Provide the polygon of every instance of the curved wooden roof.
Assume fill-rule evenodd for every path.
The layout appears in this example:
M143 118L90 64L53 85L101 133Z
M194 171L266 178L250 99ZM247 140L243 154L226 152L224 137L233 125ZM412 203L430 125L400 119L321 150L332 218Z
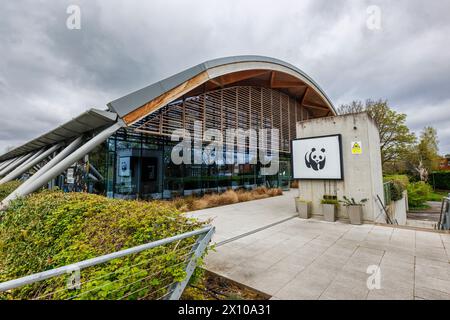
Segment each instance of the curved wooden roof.
M110 111L116 112L128 126L138 121L167 104L183 96L191 95L232 85L255 85L273 88L285 92L294 97L298 98L305 107L311 109L311 113L317 116L337 115L334 106L323 90L305 73L293 65L277 59L261 56L234 56L208 61L188 69L168 78L153 84L113 101L108 104Z

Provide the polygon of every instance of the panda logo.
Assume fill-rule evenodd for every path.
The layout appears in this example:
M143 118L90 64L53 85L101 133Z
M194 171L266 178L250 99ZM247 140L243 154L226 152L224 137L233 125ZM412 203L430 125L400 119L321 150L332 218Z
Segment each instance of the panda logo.
M317 152L316 148L312 148L310 152L309 150L305 155L305 163L308 168L311 168L316 171L322 170L325 166L326 161L326 157L325 152L327 151L323 148L318 151Z
M121 165L121 169L122 171L126 171L127 169L127 163L124 161L122 161Z

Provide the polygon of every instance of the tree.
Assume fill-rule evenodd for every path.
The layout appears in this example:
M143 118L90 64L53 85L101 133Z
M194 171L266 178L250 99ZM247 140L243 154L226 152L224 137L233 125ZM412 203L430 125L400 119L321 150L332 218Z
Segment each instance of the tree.
M429 172L438 168L439 158L439 150L438 146L439 142L436 129L430 126L426 126L421 132L420 137L418 144L413 148L413 154L411 154L409 158L417 172L421 167L421 170L426 170L428 175ZM421 175L421 180L427 181L422 178L422 173Z
M338 114L351 114L365 111L371 116L378 126L380 136L381 150L381 154L383 167L391 163L404 160L405 156L416 141L415 133L411 133L409 129L406 125L406 114L399 113L391 109L386 100L380 100L376 101L370 100L366 100L365 104L360 101L354 101L347 105L341 105L338 109Z

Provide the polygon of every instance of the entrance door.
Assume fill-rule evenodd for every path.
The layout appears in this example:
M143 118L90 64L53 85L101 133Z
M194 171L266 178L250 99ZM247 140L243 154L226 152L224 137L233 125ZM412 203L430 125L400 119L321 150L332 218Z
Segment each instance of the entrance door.
M291 167L289 161L280 160L279 165L279 187L283 189L284 190L289 190L290 188L291 173L290 172Z
M150 198L152 194L157 193L158 191L158 160L156 157L143 157L141 160L141 198Z

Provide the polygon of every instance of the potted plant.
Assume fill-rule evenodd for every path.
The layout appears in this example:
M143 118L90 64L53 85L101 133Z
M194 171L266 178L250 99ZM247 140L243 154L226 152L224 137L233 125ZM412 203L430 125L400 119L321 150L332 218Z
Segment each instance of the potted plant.
M299 197L297 197L295 198L296 206L296 210L299 214L299 217L305 219L309 219L311 216L311 203L312 202L303 200Z
M336 196L329 196L325 195L321 201L322 206L322 210L325 222L326 221L331 222L335 222L337 214L337 209L339 205L339 201L338 201Z
M362 224L363 216L363 211L362 213L363 205L369 200L367 199L362 199L361 201L357 202L354 198L350 198L350 199L345 196L343 198L344 200L339 202L342 202L345 207L347 208L347 212L350 220L350 223L356 225L360 225Z

